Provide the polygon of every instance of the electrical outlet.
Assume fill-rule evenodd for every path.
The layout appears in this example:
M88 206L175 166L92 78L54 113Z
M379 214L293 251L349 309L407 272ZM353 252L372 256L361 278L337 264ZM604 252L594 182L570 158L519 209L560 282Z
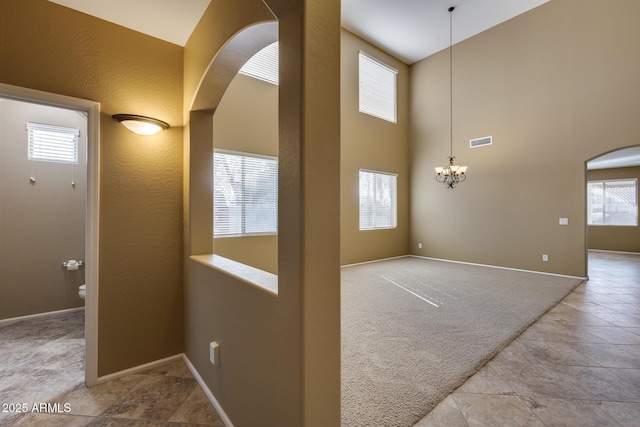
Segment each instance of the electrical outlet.
M569 225L569 219L567 218L559 218L559 225Z
M210 361L214 366L218 366L219 364L219 344L214 341L210 343Z
M543 254L542 257L542 261L547 262L549 261L549 256L547 254Z
M422 249L422 243L418 243L418 248L421 249Z

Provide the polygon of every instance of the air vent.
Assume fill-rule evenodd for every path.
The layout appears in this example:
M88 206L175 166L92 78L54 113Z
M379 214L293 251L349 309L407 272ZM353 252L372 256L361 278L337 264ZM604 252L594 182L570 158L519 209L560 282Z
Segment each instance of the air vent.
M488 136L486 137L478 138L470 140L470 148L475 148L483 146L492 145L492 136Z

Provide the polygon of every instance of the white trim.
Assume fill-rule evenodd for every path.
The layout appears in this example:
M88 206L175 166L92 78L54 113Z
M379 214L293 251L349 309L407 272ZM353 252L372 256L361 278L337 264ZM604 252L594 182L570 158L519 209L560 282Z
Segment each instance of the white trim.
M612 250L588 249L588 252L596 252L607 253L616 254L631 255L640 256L640 253L638 252L615 251Z
M372 55L362 50L359 50L359 54L360 54L366 57L370 60L376 63L380 66L397 75L399 73L398 69L395 68L386 63L381 60L378 59Z
M24 320L28 320L35 319L52 315L56 315L73 312L84 310L86 308L83 306L74 308L60 310L34 314L4 319L0 319L0 326L7 324L16 322Z
M374 263L378 262L391 260L410 257L412 255L400 255L402 256L398 256L386 258L367 261L366 261L355 263L345 265L341 265L341 268L356 266L361 265Z
M222 407L206 384L186 355L187 354L182 355L184 361L188 368L215 409L222 420L226 427L234 427L230 419L225 412Z
M182 358L182 354L183 353L171 356L161 359L144 364L106 375L98 378L97 380L97 384L101 384L128 375L135 374L154 368L173 362Z
M257 153L234 150L219 148L214 148L214 156L216 152L217 153L237 156L250 157L261 159L272 160L278 161L278 156L274 156L270 155Z
M451 260L435 258L423 256L415 255L412 254L407 256L413 257L433 260L446 262L453 263L469 265L485 267L497 269L507 270L514 271L531 273L559 277L575 279L582 280L588 280L588 277L573 276L530 270L513 268L498 266L483 264L467 262Z
M359 171L364 172L376 174L380 174L385 175L397 177L399 176L397 173L393 173L376 170L363 168L360 168Z
M85 361L85 382L88 387L97 384L98 370L98 298L99 204L99 141L100 103L93 101L0 83L0 96L10 99L84 112L87 114L88 139L87 144L87 204L85 242L85 281L87 285L85 304L85 338L86 342Z

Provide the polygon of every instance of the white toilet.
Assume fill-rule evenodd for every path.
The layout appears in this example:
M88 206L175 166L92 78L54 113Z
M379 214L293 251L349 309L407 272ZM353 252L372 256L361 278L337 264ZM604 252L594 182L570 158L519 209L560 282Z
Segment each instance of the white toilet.
M79 287L79 295L84 301L86 294L86 284L84 284Z

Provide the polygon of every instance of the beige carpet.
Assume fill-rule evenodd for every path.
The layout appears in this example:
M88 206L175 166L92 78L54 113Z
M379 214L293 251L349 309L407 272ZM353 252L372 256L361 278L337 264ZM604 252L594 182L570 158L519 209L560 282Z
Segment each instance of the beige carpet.
M445 397L532 323L564 297L582 281L575 279L408 257L342 268L342 427L368 426L411 426L421 419Z

